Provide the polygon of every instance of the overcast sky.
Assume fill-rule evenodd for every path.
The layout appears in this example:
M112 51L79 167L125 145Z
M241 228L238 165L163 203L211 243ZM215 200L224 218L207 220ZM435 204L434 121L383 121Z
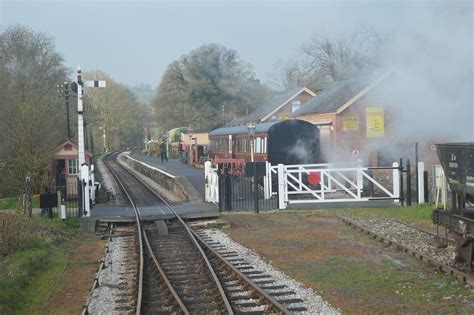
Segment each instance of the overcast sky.
M271 74L277 61L295 56L301 44L315 34L334 36L352 32L355 27L362 24L373 26L380 32L395 33L416 28L420 24L436 23L431 16L422 14L427 6L435 5L434 2L330 1L210 1L82 1L78 0L50 1L12 1L0 0L0 23L3 27L15 23L26 25L36 31L47 32L55 38L57 50L62 54L68 66L74 69L79 62L84 70L100 69L108 73L115 80L131 85L145 83L155 87L159 84L162 75L169 63L202 44L214 42L236 50L243 60L253 65L256 75L264 83L271 82Z

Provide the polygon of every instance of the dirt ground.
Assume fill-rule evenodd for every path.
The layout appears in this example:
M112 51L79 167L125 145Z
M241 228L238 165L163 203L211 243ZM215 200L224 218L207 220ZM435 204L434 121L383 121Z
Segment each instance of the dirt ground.
M95 237L82 237L75 248L71 253L69 257L67 266L62 277L57 285L44 309L44 313L49 314L79 314L82 310L90 293L92 284L96 273L100 264L100 261L103 256L106 242Z
M294 212L266 213L257 215L250 213L226 214L223 218L230 223L230 228L223 228L234 240L249 248L253 249L280 270L315 290L334 307L341 309L345 313L355 314L370 313L471 313L474 309L474 291L467 288L452 277L437 273L432 267L422 264L412 257L385 246L352 228L345 225L334 216L314 211L296 211Z

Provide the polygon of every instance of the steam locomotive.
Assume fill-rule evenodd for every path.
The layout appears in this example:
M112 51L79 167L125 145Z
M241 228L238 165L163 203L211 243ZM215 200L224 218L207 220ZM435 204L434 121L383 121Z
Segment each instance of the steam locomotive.
M469 271L473 270L474 250L474 143L450 143L437 145L437 153L441 163L450 188L452 193L452 207L447 210L434 209L432 215L432 220L437 225L445 227L456 240L456 260L464 263Z
M247 161L251 160L252 149L253 150L254 160L258 162L267 161L274 165L281 164L308 164L321 163L319 139L319 128L308 122L294 119L275 122L260 123L255 125L255 133L253 136L249 131L248 126L237 126L218 128L209 133L209 157L212 159L234 159Z

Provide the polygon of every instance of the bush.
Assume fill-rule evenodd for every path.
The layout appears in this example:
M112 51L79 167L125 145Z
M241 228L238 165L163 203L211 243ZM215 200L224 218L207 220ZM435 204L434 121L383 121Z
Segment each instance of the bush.
M62 246L66 240L71 238L79 233L80 219L76 218L72 218L65 221L58 219L52 219L38 217L30 218L19 213L0 213L0 314L13 313L16 308L26 303L28 298L23 291L30 283L34 276L41 273L50 267L52 263L51 253L57 252L58 246Z
M5 256L19 249L35 246L40 234L38 226L32 223L30 218L16 213L0 213L0 257Z

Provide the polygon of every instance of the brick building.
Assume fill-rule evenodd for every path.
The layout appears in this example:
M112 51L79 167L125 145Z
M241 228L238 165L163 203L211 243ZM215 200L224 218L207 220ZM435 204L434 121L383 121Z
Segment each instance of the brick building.
M286 119L290 118L293 112L297 111L302 106L317 94L305 87L301 87L276 95L270 98L253 112L248 115L232 121L227 126L231 126L247 125L251 122L258 123L268 122Z
M394 130L391 125L393 108L385 103L386 98L379 97L380 91L386 89L394 75L393 72L378 72L335 82L291 115L295 118L310 122L320 127L321 145L324 159L332 162L343 161L354 161L359 159L364 162L374 165L393 161L393 157L387 155L384 149L387 139L390 139Z

